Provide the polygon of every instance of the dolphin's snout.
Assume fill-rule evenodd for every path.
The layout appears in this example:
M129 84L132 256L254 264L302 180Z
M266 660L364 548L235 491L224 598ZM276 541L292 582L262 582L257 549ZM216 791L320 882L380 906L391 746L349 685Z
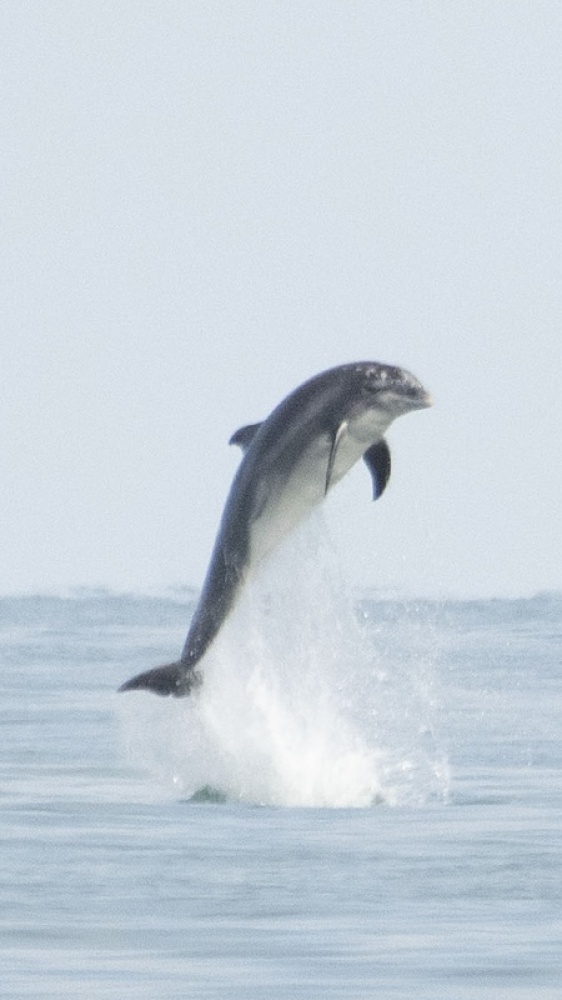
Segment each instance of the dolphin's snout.
M397 399L401 401L406 410L414 410L427 408L433 406L433 399L431 394L419 383L399 388L396 394Z

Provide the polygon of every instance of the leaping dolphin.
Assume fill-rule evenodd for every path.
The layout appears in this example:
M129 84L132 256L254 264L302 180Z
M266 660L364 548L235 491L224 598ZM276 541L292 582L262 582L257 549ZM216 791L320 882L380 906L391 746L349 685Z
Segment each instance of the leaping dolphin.
M201 675L194 668L208 650L237 601L248 577L258 565L303 518L315 507L360 458L364 458L372 478L374 500L381 496L389 479L391 466L390 451L384 435L391 422L403 413L431 406L430 396L415 377L401 368L370 361L339 366L315 376L288 395L263 422L240 428L229 441L242 447L244 454L228 496L204 585L179 661L143 672L121 685L120 691L145 688L161 695L185 696L201 683Z

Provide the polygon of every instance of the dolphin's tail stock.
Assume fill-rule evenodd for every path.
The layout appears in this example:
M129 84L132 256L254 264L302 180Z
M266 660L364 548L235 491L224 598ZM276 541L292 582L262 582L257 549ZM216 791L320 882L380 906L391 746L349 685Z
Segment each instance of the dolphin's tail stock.
M202 676L183 660L176 662L152 669L139 674L124 683L118 690L121 692L138 689L147 689L162 696L184 697L190 694L192 690L200 686L202 682Z

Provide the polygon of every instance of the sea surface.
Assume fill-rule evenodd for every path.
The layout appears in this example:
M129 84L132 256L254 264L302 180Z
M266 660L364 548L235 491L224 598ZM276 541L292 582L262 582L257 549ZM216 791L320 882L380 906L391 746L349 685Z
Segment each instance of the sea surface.
M542 594L528 599L467 601L396 600L369 593L351 595L319 559L319 570L294 581L289 566L280 564L268 583L257 580L206 661L204 685L194 698L164 700L145 692L115 693L130 674L178 656L195 596L188 590L150 596L92 591L0 598L2 664L0 714L0 996L5 1000L24 998L298 1000L389 998L424 1000L550 1000L562 996L562 594Z

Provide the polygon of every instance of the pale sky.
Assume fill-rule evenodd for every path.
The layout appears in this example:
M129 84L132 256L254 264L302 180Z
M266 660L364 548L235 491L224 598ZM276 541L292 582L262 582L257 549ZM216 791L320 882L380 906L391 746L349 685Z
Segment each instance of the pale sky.
M389 431L394 473L383 499L372 504L368 472L358 466L328 504L325 516L351 583L414 595L521 595L562 587L562 226L562 32L559 0L514 0L289 2L4 0L0 7L1 376L0 411L0 593L54 591L80 584L141 591L202 582L223 504L240 455L226 443L237 426L262 419L296 385L329 366L355 360L386 361L411 369L435 396L435 408L400 419Z

